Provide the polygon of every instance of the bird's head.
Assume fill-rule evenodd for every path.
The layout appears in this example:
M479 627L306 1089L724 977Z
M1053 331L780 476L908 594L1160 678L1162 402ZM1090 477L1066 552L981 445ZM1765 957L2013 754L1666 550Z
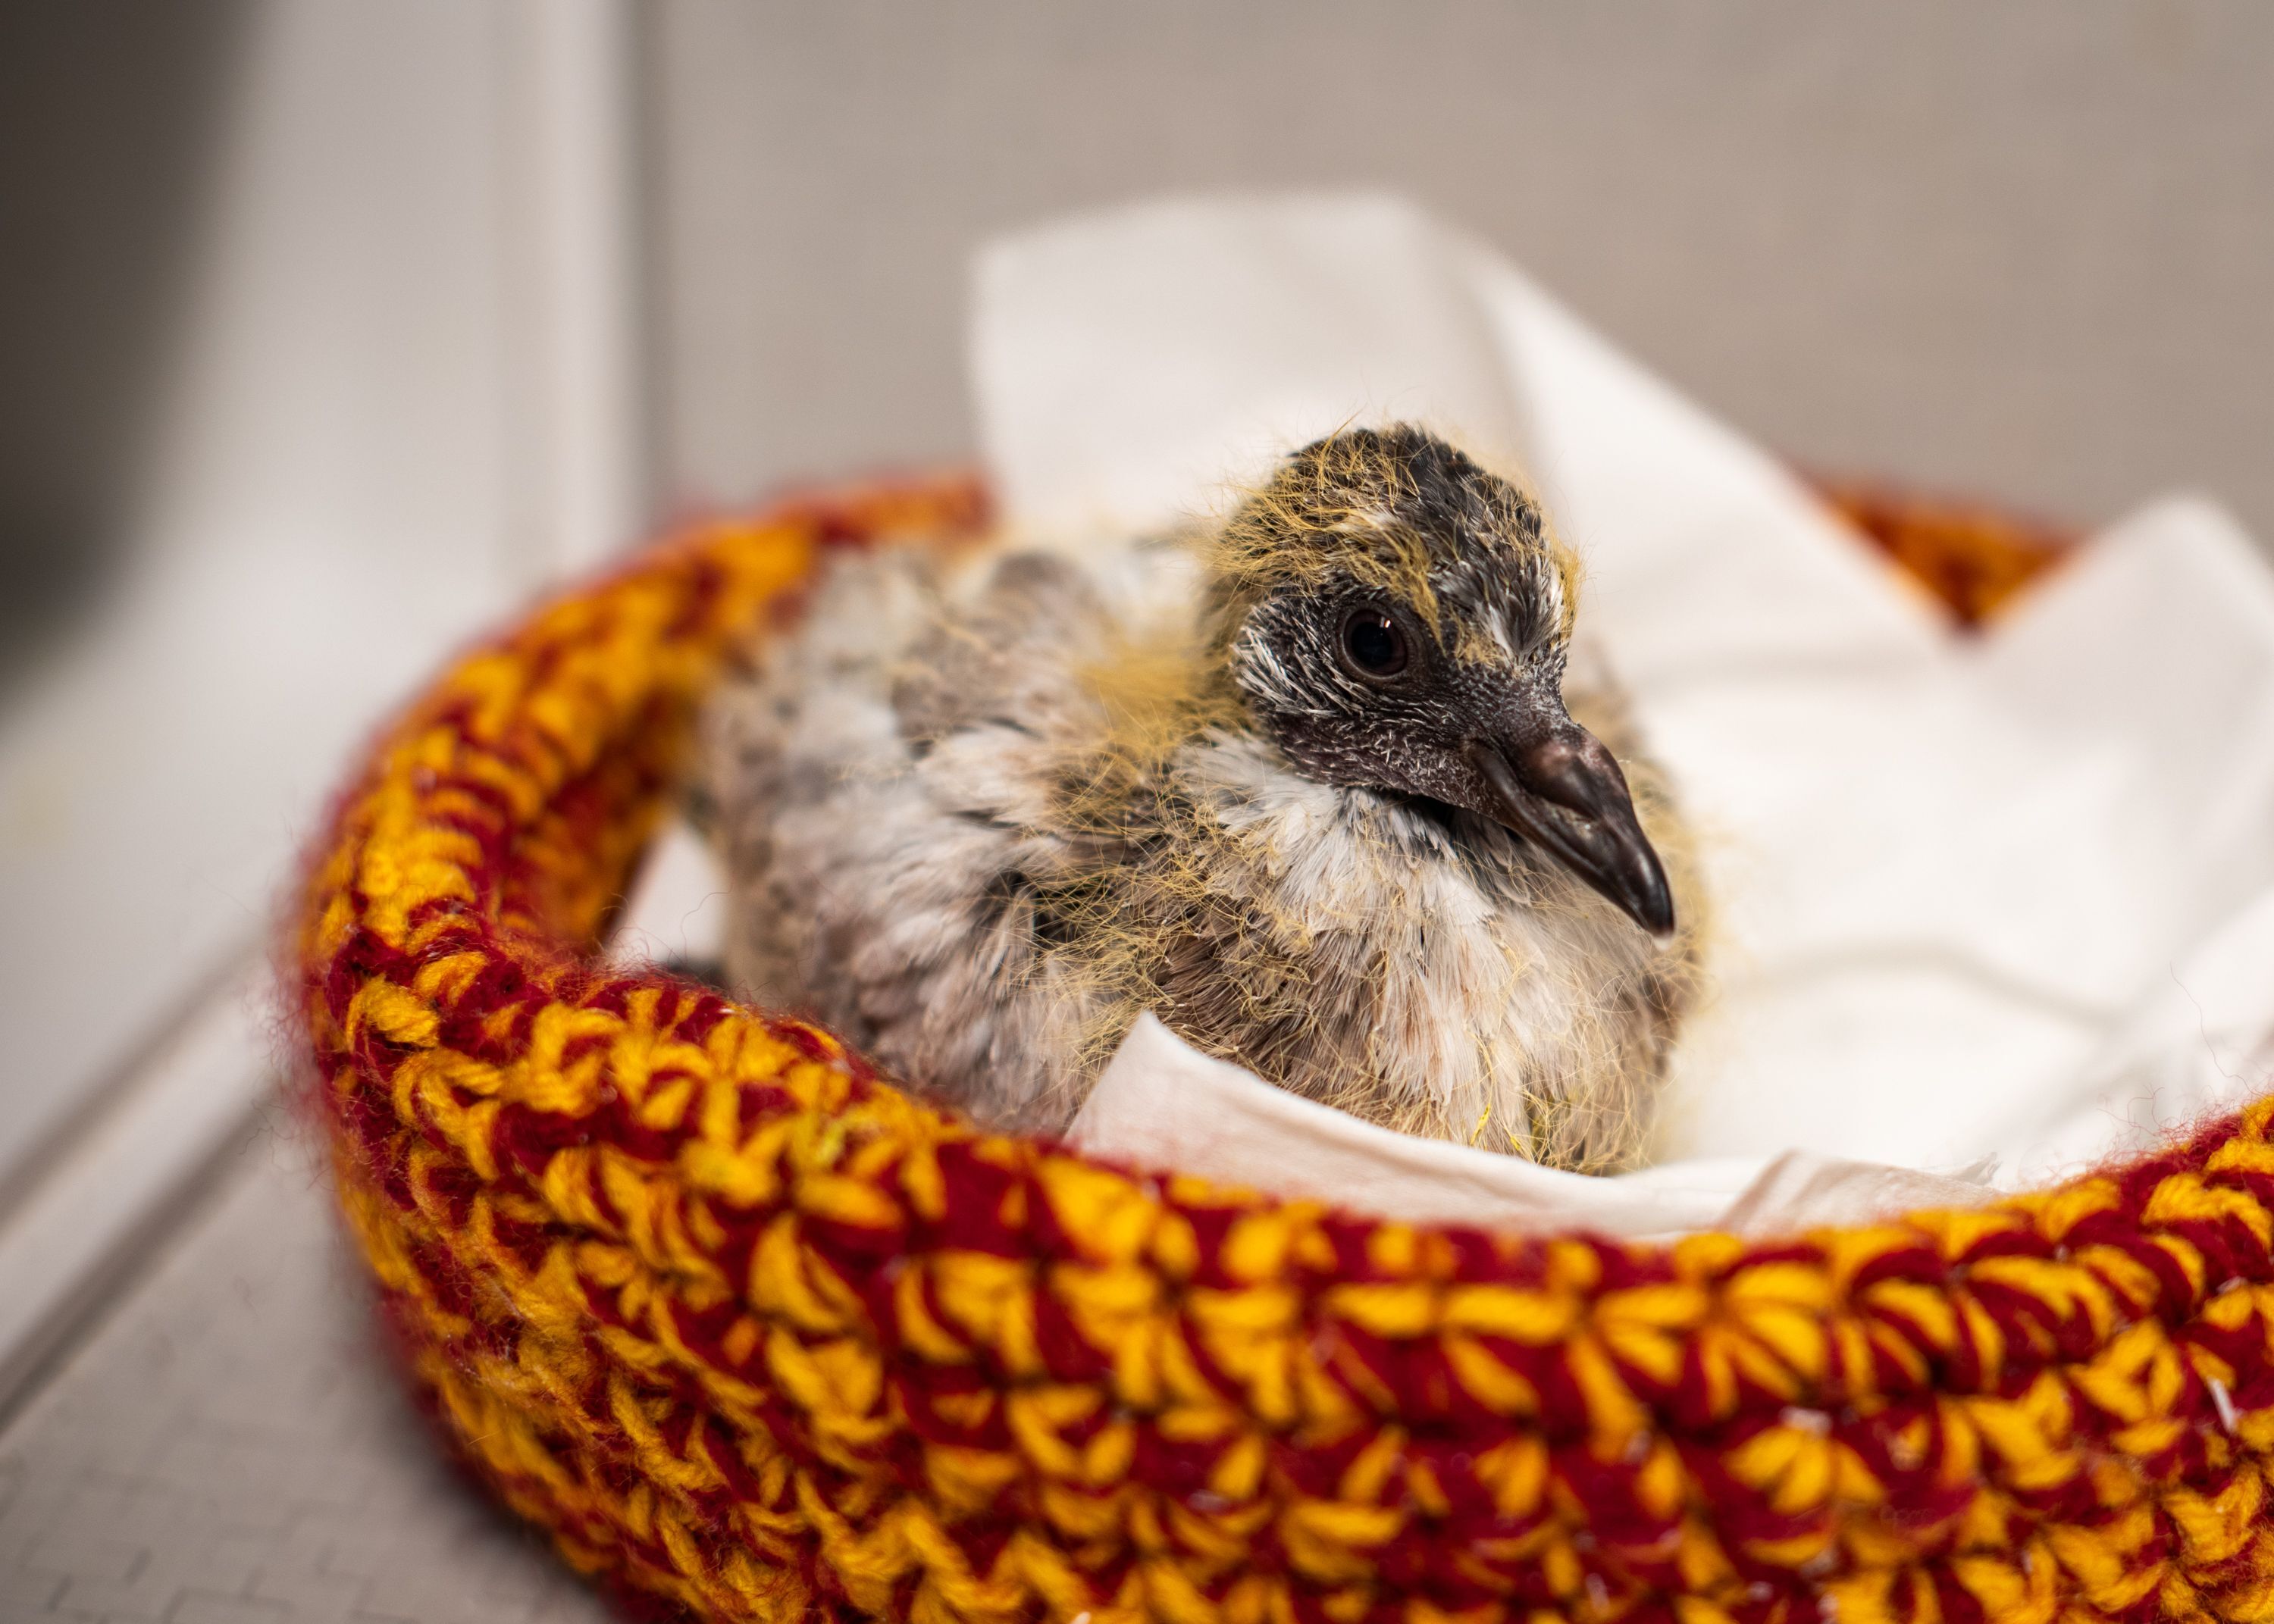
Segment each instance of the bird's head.
M1340 432L1293 454L1209 539L1211 644L1250 713L1299 770L1323 782L1426 798L1502 823L1574 872L1655 936L1671 934L1675 913L1666 873L1638 822L1623 774L1608 748L1569 717L1561 691L1577 597L1572 557L1546 532L1538 507L1520 490L1427 431L1400 425Z

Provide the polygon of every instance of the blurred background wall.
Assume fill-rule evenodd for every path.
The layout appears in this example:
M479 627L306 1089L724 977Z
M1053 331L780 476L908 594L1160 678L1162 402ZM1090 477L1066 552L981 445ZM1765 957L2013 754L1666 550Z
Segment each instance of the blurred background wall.
M960 351L965 259L990 230L1165 188L1358 184L1404 190L1510 253L1609 334L1743 428L1807 462L2003 494L2086 521L2178 483L2207 488L2274 536L2274 11L2248 0L1724 1L1721 4L1351 0L1152 0L1141 6L731 0L15 0L0 19L0 647L21 659L57 609L154 523L143 498L191 345L211 340L230 289L253 286L330 351L334 393L366 401L365 441L410 439L471 394L431 371L432 411L386 398L429 348L512 373L510 418L414 455L397 488L473 455L523 468L516 546L541 564L545 524L634 526L653 510L743 499L786 477L970 451ZM592 327L577 303L629 304L620 356L538 357L529 329ZM299 201L271 208L263 270L246 267L244 176L298 162ZM582 411L607 455L545 456L546 418ZM362 366L341 345L392 320L397 330ZM536 513L584 480L583 521Z
M0 696L0 1221L153 1075L172 1075L206 1009L252 980L290 864L355 741L426 670L523 596L636 535L644 514L633 11L614 0L8 0L0 11L0 577L11 583ZM265 1039L214 1074L260 1082ZM169 1130L148 1137L167 1154L187 1139Z
M1594 324L1741 429L1807 463L1999 495L2087 523L2178 485L2221 497L2264 539L2274 524L2274 10L2249 0L1728 1L1160 0L1116 6L1010 0L11 0L0 9L0 1216L23 1169L155 1056L184 1011L258 952L278 887L351 742L424 669L518 598L676 509L741 502L782 481L970 454L960 338L968 252L996 229L1170 188L1361 185L1401 190L1513 256Z
M1500 247L1638 357L1767 445L1826 469L1896 473L2095 521L2172 485L2196 485L2231 502L2262 538L2274 530L2274 7L2208 0L1720 0L1713 5L1483 0L1154 0L1137 5L849 4L809 6L664 0L644 11L653 154L659 489L684 496L734 495L791 474L897 455L955 456L971 443L960 370L960 265L977 238L1042 214L1165 188L1362 184L1397 188Z
M131 523L132 484L150 447L155 396L184 318L200 219L209 203L216 145L243 41L243 0L213 0L206 6L132 7L95 0L92 4L0 5L0 683L33 655L44 628L95 584Z

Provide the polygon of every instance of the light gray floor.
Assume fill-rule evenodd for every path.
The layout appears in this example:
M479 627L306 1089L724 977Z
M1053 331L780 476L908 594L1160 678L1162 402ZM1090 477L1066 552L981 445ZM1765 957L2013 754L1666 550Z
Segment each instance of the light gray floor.
M604 1620L610 1611L540 1545L477 1498L443 1463L382 1363L321 1188L301 1147L269 1132L239 1156L156 1267L0 1436L0 1620L64 1619L90 1624L477 1624Z

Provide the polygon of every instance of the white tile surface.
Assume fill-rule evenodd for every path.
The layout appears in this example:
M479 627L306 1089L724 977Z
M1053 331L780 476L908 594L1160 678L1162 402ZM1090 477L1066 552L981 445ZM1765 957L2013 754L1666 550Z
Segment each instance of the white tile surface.
M302 1146L266 1135L228 1169L200 1218L43 1394L0 1435L0 1618L102 1624L571 1624L609 1618L606 1605L530 1534L480 1500L446 1466L381 1359L357 1277L349 1270L324 1192Z

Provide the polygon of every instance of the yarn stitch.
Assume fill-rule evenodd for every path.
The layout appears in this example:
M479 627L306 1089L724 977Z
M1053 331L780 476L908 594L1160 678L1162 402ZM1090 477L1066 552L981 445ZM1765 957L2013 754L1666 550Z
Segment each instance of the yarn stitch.
M980 534L986 504L970 481L938 480L794 501L754 522L701 524L463 658L380 737L339 803L299 891L288 973L343 1206L416 1391L471 1470L574 1562L656 1615L745 1621L862 1615L928 1624L1894 1624L2266 1618L2274 1613L2274 1531L2264 1516L2274 1415L2274 1100L2210 1125L2180 1148L1992 1207L1758 1244L1713 1233L1653 1246L1396 1223L1113 1167L1038 1141L983 1135L892 1088L827 1032L749 1011L670 975L611 972L591 955L665 805L704 686L751 628L787 612L819 548Z

